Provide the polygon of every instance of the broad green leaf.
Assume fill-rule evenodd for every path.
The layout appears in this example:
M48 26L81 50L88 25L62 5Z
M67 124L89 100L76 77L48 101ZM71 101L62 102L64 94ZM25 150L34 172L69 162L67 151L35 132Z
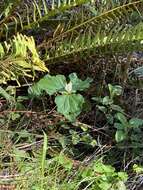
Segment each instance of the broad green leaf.
M31 96L36 96L37 97L41 95L43 91L42 90L38 84L37 82L36 84L35 84L32 86L28 88L28 94Z
M102 173L100 174L104 173L111 174L115 172L115 168L114 168L110 165L106 165L102 163L98 162L96 163L95 163L94 167L94 171L98 173Z
M117 119L125 126L129 125L128 124L128 122L125 116L121 113L117 113L116 116Z
M82 91L88 88L89 88L90 84L92 81L92 79L91 78L87 78L87 79L83 81L80 79L78 77L76 73L73 73L69 75L70 82L72 83L72 87L73 91L76 91L74 92L78 91Z
M118 85L114 85L114 86L110 84L108 84L109 91L110 93L110 97L113 98L115 97L113 96L117 96L121 95L122 91L122 87Z
M84 98L79 94L63 94L65 95L60 95L55 98L55 102L57 106L57 111L65 116L68 120L73 121L77 118L76 117L80 114L84 101Z
M131 118L129 122L132 127L138 128L138 127L143 125L143 119L133 118L132 119Z
M84 89L89 87L90 83L93 80L89 79L89 78L84 81L80 80L75 73L73 73L69 75L69 77L71 80L67 85L66 79L64 75L57 75L55 76L47 75L38 82L28 89L29 93L29 94L36 95L36 96L40 95L44 90L47 94L52 95L55 93L59 92L63 93L67 91L69 93L76 92L78 90L84 90Z
M125 131L121 130L117 130L115 136L115 140L118 142L120 142L126 139L126 135Z
M107 112L107 108L105 106L101 106L97 105L98 108L101 112L106 113Z
M119 130L124 130L124 125L123 125L120 123L114 123L114 127Z
M41 80L31 87L29 89L29 94L36 95L40 95L44 90L47 94L52 95L57 92L60 91L64 90L64 89L66 85L66 78L62 75L50 76L52 75L46 75L45 77L41 79Z
M119 112L123 112L122 113L125 111L119 106L114 104L111 105L112 110Z
M116 96L120 96L122 93L122 87L118 85L115 85L114 87L114 91L113 91Z
M64 90L64 88L66 84L66 79L64 75L59 75L53 76L47 75L42 79L40 80L38 84L41 89L45 91L50 95L52 95L57 92L61 90Z
M112 98L111 100L109 96L105 96L102 101L103 105L111 105L113 102Z

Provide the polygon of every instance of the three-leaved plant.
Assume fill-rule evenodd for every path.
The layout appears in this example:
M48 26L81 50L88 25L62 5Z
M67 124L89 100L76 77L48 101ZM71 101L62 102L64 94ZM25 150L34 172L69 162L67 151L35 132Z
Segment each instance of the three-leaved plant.
M85 101L83 96L80 94L76 92L78 91L82 91L88 88L89 88L90 84L92 81L92 79L91 78L87 78L87 79L83 81L84 80L79 79L76 73L73 73L69 75L69 80L67 81L64 75L59 75L53 76L49 75L49 74L45 76L39 81L28 89L29 94L33 96L39 96L43 94L43 92L45 92L49 95L55 95L55 103L57 107L57 111L65 116L65 118L66 118L71 121L75 121L76 117L81 113L82 107Z

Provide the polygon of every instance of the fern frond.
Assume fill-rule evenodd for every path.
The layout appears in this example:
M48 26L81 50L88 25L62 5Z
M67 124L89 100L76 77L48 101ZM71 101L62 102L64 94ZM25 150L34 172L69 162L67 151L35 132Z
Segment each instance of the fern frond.
M56 62L62 59L62 60L70 57L81 56L81 58L84 54L84 57L89 55L96 54L101 54L99 55L108 54L120 54L134 51L143 50L143 24L140 24L135 27L127 28L126 28L121 31L117 31L116 30L117 34L115 32L108 35L107 35L103 33L99 33L94 37L92 37L90 33L84 36L75 39L75 41L69 44L69 42L65 40L56 50L52 55L54 55L50 57L46 57L48 58L44 61L54 62L52 61Z
M9 42L5 42L2 44L0 44L0 84L3 83L7 83L8 80L16 80L18 84L19 84L18 80L19 76L23 76L34 77L34 71L38 70L39 71L48 71L48 69L46 68L44 63L40 58L38 54L36 49L35 44L33 37L28 37L24 35L20 34L17 34L17 36L14 36L12 40L8 43Z
M50 4L45 0L40 0L37 2L36 0L32 0L31 3L27 4L21 3L22 11L23 12L19 12L18 9L15 9L15 11L12 15L0 22L0 37L7 33L7 31L10 33L10 32L14 33L17 32L21 32L24 30L28 30L40 26L40 24L46 21L50 18L62 13L65 11L77 6L81 5L89 1L87 0L69 0L71 1L65 0L64 1L60 0L57 1L53 0ZM5 30L4 24L7 25L8 30L7 30Z
M143 31L143 27L142 23L137 24L134 26L129 23L130 16L134 11L141 15L142 14L141 10L143 6L143 1L141 0L139 1L133 2L116 7L111 10L104 12L97 16L91 18L81 23L70 28L68 25L68 30L65 30L54 38L50 40L39 45L39 49L40 48L44 47L49 50L46 61L50 61L59 60L59 58L65 58L70 56L74 56L76 54L82 56L83 52L88 54L89 53L112 53L112 52L117 53L125 51L131 51L138 48L142 49Z

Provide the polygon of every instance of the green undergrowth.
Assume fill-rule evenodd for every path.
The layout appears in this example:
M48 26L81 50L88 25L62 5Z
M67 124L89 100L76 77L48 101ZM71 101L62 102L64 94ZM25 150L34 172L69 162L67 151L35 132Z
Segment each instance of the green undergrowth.
M113 0L109 1L103 0L98 1L86 0L33 0L29 1L25 0L1 0L0 5L0 190L2 185L10 189L25 190L137 190L142 187L143 171L143 95L143 54L142 50L143 42L143 0L129 0L125 1Z
M19 150L15 148L11 151L11 155L14 159L14 163L10 163L12 168L12 164L16 166L18 173L6 179L1 180L1 183L5 184L5 181L11 182L13 177L13 183L10 183L16 186L16 189L22 189L45 190L43 189L50 190L50 189L57 190L64 190L68 189L73 190L83 189L106 190L110 189L115 190L115 189L122 190L126 189L125 183L128 177L126 172L122 171L117 172L113 166L105 164L104 165L103 158L96 158L93 162L83 161L82 162L68 158L64 151L60 153L56 156L48 160L46 156L49 150L47 143L48 139L46 134L44 134L44 141L43 146L40 151L35 151L32 157L24 150ZM5 165L5 171L7 168Z

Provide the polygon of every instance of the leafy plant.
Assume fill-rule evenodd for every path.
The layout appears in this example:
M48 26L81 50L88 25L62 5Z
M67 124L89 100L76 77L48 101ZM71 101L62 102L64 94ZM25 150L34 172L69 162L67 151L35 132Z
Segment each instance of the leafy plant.
M21 173L28 179L20 181L22 182L17 181L17 187L18 187L36 190L39 189L46 189L48 190L53 189L53 190L57 189L66 190L66 189L73 190L73 189L77 190L82 187L84 189L88 188L90 190L126 190L126 186L125 183L128 177L126 172L119 171L117 172L113 166L105 164L100 160L95 160L86 166L82 163L72 159L68 157L62 152L58 155L51 159L46 159L45 154L46 149L43 149L44 152L36 152L35 157L30 159L25 151L18 150L14 150L13 158L14 157L18 166ZM44 162L44 166L45 170L43 174L42 183L42 187L38 180L41 179L41 170L43 166L43 160ZM41 156L42 158L42 166L41 163ZM30 174L31 178L28 178ZM17 178L21 180L21 177ZM20 161L21 159L21 163L17 162ZM45 146L47 145L42 145ZM76 168L76 173L75 171Z
M141 125L142 127L143 125L143 121L142 119L134 118L133 118L128 121L126 117L121 113L118 113L117 112L116 117L119 122L116 122L114 125L117 130L115 136L115 138L117 142L121 142L125 140L129 139L133 140L133 136L131 135L134 135ZM129 133L132 129L133 130L132 134L129 135ZM136 138L138 138L137 136Z
M109 124L114 125L115 128L117 129L115 135L115 139L117 142L121 142L130 138L131 139L133 140L133 137L135 133L139 130L139 127L143 125L143 119L133 118L128 121L125 115L124 111L120 106L115 104L115 100L116 96L120 96L122 94L122 90L121 86L116 85L114 86L110 84L108 86L109 92L109 96L106 96L102 98L98 97L91 98L97 102L97 107L100 111L104 113L106 117ZM131 130L133 130L132 135L130 134ZM136 138L135 136L134 138Z
M82 92L88 88L92 80L88 78L84 81L79 79L75 73L70 74L68 79L63 75L58 75L52 76L48 74L38 82L32 85L28 83L36 77L38 78L37 71L44 72L48 72L49 64L58 63L69 63L82 62L83 58L88 62L87 57L94 58L93 56L97 55L108 58L106 55L114 54L114 57L119 54L142 50L143 38L143 22L142 24L143 13L142 8L143 4L143 0L116 0L108 1L102 0L98 1L80 0L54 0L50 1L44 0L1 0L0 5L0 102L0 108L9 109L1 112L0 121L7 135L0 134L1 138L0 149L4 149L1 153L1 159L2 163L0 169L6 169L12 166L12 177L18 176L16 181L18 189L27 189L74 190L82 189L97 190L126 190L125 184L127 177L126 172L119 172L119 165L118 172L110 165L106 165L101 161L95 160L91 163L82 162L73 159L83 158L86 153L82 150L77 152L75 157L73 147L78 147L79 144L92 146L92 148L87 148L88 152L93 151L102 153L104 148L103 142L107 144L106 148L112 146L113 141L105 142L104 133L100 129L96 131L96 123L82 124L75 120L81 112L85 101ZM142 130L143 120L136 118L130 119L126 117L124 111L117 102L119 97L122 93L122 88L118 85L114 85L108 84L109 95L102 97L94 97L97 109L99 114L103 113L107 122L107 134L112 128L110 137L115 133L115 138L118 143L129 143L139 147L139 143L142 142ZM48 115L48 125L45 116L38 116L46 126L43 130L51 132L52 140L48 142L50 135L48 137L44 133L44 144L39 133L42 128L31 128L30 124L36 118L37 114L42 114L36 111L28 111L33 108L31 98L32 97L42 96L44 93L54 97L58 112L64 115L70 122L53 119L54 115ZM18 97L20 91L6 86L16 84L26 83L26 86L30 86L28 90L30 98L24 107L21 103L25 97ZM25 129L31 131L20 136L14 131L16 122L23 115L20 123L16 128L21 131L24 126L28 124ZM63 149L72 155L71 159L63 152L58 155L55 146ZM142 67L134 70L133 73L141 78L142 76ZM142 168L135 167L136 174L142 172ZM24 115L15 111L24 109ZM36 138L29 138L33 131ZM12 128L9 127L9 120L12 120ZM43 143L43 149L39 151L39 146ZM124 156L126 164L126 156L128 152L125 152ZM53 154L48 153L54 148ZM10 138L10 133L16 133ZM36 151L32 146L36 144ZM97 150L95 145L100 146ZM31 150L26 152L27 147ZM96 135L98 141L94 140ZM17 170L15 176L13 173ZM28 122L24 121L28 118Z
M0 88L0 100L4 98L6 100L7 104L7 113L5 117L5 121L6 120L10 122L10 120L13 121L17 121L15 120L20 119L21 115L17 110L19 111L21 110L25 110L25 106L23 105L23 101L28 99L28 97L24 96L16 96L16 87L12 86L9 86L5 89L1 87Z
M91 136L89 131L87 130L83 132L80 133L74 130L70 129L69 132L71 135L72 144L75 145L82 143L82 144L87 145L93 147L95 147L97 145L97 141Z
M65 76L63 75L57 75L55 76L47 75L38 82L28 89L29 94L37 96L41 95L44 91L45 92L50 95L56 95L55 102L57 106L57 111L65 116L68 120L73 121L76 119L76 118L80 113L82 109L82 107L84 103L84 99L82 95L81 94L77 94L77 91L82 91L88 88L90 84L92 81L92 79L88 78L87 79L83 81L77 77L76 73L73 73L69 75L69 82L67 82Z
M115 169L110 165L106 165L101 162L95 161L97 162L92 163L91 166L92 167L87 167L87 169L83 170L82 176L84 181L88 180L91 181L91 189L107 190L111 189L112 190L116 190L114 189L121 190L126 190L126 187L124 182L127 180L127 176L126 173L122 172L115 172Z
M97 103L97 105L96 105L99 110L104 113L107 119L110 124L113 124L114 118L114 114L118 112L124 112L124 110L118 105L114 103L116 97L121 95L122 93L122 87L118 85L114 85L114 86L110 84L108 84L109 94L109 96L106 96L102 98L103 97L93 97L92 99L96 101Z

